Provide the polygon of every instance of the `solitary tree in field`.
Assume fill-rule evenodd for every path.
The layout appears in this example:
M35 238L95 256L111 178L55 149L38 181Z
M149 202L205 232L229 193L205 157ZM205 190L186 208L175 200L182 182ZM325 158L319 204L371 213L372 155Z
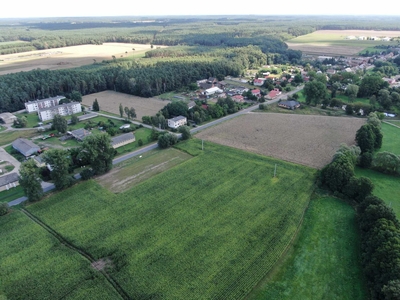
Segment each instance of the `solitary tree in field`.
M123 117L124 109L122 105L122 103L120 103L119 108L120 117L122 118Z
M100 109L99 104L97 100L97 98L96 98L93 103L92 107L93 111L99 111Z
M129 119L130 114L129 109L128 107L125 107L124 110L127 117Z
M41 185L41 181L38 169L32 159L23 162L20 167L19 174L20 172L19 179L19 183L23 189L30 202L41 200L40 199L43 195L43 191Z

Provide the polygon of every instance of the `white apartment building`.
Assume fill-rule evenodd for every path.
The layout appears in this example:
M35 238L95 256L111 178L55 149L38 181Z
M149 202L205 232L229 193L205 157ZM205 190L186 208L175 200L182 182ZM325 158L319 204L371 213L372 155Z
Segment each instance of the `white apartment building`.
M168 126L171 128L175 128L175 129L183 125L187 124L187 118L183 116L179 116L171 119L168 119Z
M65 116L70 115L78 113L82 111L80 102L70 102L72 103L67 103L47 108L44 108L38 111L38 115L41 121L43 121L52 120L56 114L60 114L58 115Z
M55 96L57 97L48 98L40 100L30 101L26 102L25 105L26 110L28 113L41 110L42 109L53 107L59 105L60 100L65 98L65 96Z

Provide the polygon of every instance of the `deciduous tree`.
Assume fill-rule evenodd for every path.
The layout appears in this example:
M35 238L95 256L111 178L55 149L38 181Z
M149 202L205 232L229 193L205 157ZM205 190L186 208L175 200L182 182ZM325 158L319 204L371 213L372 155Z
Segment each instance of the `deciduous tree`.
M70 186L71 186L74 180L69 174L69 169L72 162L69 151L60 149L50 149L43 154L43 158L44 162L50 166L51 171L50 176L53 181L55 186L57 190L61 190Z
M97 100L97 98L96 98L93 103L92 107L93 111L100 111L100 107L99 104Z
M39 174L39 170L36 166L33 160L30 160L23 162L20 167L19 174L19 183L23 189L29 201L31 202L40 200L43 195L43 192L41 184L41 180Z
M120 117L122 118L123 117L124 109L122 105L122 103L120 103L119 108Z
M319 81L313 80L315 81L308 82L304 87L303 92L305 96L307 104L311 104L316 105L321 103L323 99L325 99L327 95L327 92L326 85Z
M53 119L53 127L57 132L66 133L66 132L68 128L67 120L62 116L58 114L56 114Z

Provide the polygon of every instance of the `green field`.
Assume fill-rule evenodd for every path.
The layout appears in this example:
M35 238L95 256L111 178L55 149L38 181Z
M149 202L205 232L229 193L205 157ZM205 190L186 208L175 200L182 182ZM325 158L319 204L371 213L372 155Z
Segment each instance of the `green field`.
M12 130L14 131L8 130L9 131L0 132L0 146L1 146L12 143L15 139L20 138L32 138L32 137L40 135L36 130L32 129L33 130Z
M355 218L355 211L351 206L337 199L326 197L312 200L306 213L299 236L287 258L277 270L267 279L266 283L260 284L247 299L252 300L265 299L272 300L310 300L323 300L328 299L347 300L365 299L367 295L359 257L359 240Z
M288 247L298 228L314 187L315 170L265 157L210 143L205 143L205 151L201 151L201 141L195 139L177 144L179 148L196 156L135 186L123 193L115 195L93 181L84 182L30 206L28 210L76 246L84 250L96 259L108 257L113 263L112 275L131 298L200 299L242 299L265 276ZM275 163L279 164L279 177L273 178Z
M386 151L394 153L398 155L400 155L400 128L393 126L389 124L382 123L383 140L382 147L379 151Z
M0 194L0 203L9 202L18 198L25 196L25 194L21 186L17 186L17 187L9 189L10 190L1 191Z
M91 268L89 261L65 246L40 226L19 211L15 211L6 216L0 217L0 251L2 255L0 262L0 299L22 299L118 299L118 295L111 286L98 272Z

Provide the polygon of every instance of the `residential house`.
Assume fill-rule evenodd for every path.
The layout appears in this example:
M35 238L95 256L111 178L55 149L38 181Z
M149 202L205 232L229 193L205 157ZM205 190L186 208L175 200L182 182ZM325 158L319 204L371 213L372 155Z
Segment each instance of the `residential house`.
M15 173L10 173L0 177L0 191L9 190L9 189L17 186L18 184L19 186L19 178L18 174L14 172Z
M276 88L272 90L268 93L267 98L269 99L273 99L277 97L277 96L281 94L281 91L277 88Z
M21 138L19 138L12 143L12 147L26 157L30 156L36 153L40 150L40 147L35 144L31 141L27 139Z
M235 95L232 97L232 101L233 100L236 102L244 102L244 97L241 95Z
M135 141L135 137L133 133L131 132L130 132L112 138L111 140L111 144L114 149L125 145L131 143Z
M85 128L82 128L71 131L68 131L67 133L73 136L76 140L81 141L82 141L88 136L92 133L91 132L84 129Z
M36 165L36 166L40 168L45 166L45 162L43 160L42 155L38 155L33 158L33 159Z
M78 113L82 111L81 106L81 104L77 102L70 102L72 103L67 103L47 108L40 109L38 112L38 115L41 121L45 121L53 119L55 115L59 115L64 116L70 115Z
M195 107L196 105L195 101L190 101L188 104L188 108L189 110Z
M260 79L254 79L253 84L256 86L261 86L264 84L265 78L264 80Z
M293 110L299 107L300 107L300 103L297 101L291 100L287 100L285 101L280 101L278 104L278 106L284 108Z
M29 101L25 103L25 108L28 113L38 111L42 109L48 108L59 105L60 100L65 98L65 96L57 96L55 97L38 100L33 101Z
M172 128L176 128L175 129L179 127L187 124L187 118L183 116L179 116L171 119L168 119L168 127Z
M254 89L252 90L251 91L252 95L257 97L261 97L261 93L260 89Z

